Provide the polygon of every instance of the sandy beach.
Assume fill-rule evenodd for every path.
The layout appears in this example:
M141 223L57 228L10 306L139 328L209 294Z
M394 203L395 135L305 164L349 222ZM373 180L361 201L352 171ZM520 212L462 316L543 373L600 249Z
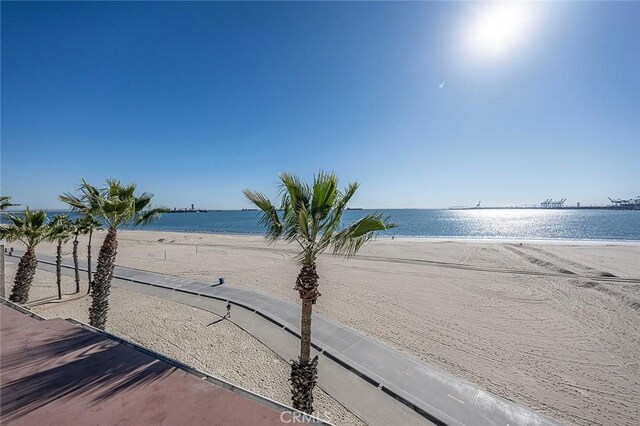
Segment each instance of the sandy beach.
M500 242L412 240L399 238L375 240L351 260L325 255L318 262L321 296L315 308L320 313L442 369L567 424L638 424L640 417L640 244L557 242ZM225 277L227 285L269 293L296 302L297 294L293 288L298 269L294 261L295 247L284 244L268 246L260 236L242 236L135 231L120 231L117 264L206 281ZM178 333L163 336L171 342L159 341L153 327L165 328L170 323L199 328L198 310L180 305L165 309L163 305L173 303L115 289L109 326L114 331L168 354L183 353L182 360L286 403L286 363L245 336L236 351L244 353L244 345L254 348L241 358L215 355L216 363L206 362L206 343ZM35 309L47 315L68 315L85 321L87 298L58 305L41 305ZM233 369L256 367L256 359L274 367L263 384L242 382L242 373ZM144 327L125 326L139 309L147 313ZM358 421L347 413L332 407L340 424ZM41 271L31 298L41 297L39 288L48 279ZM54 245L44 243L39 249L41 253L54 254ZM95 237L94 259L104 232ZM82 240L80 256L86 257L86 243ZM337 405L327 396L326 408ZM13 276L8 269L7 281ZM69 255L70 243L64 250Z

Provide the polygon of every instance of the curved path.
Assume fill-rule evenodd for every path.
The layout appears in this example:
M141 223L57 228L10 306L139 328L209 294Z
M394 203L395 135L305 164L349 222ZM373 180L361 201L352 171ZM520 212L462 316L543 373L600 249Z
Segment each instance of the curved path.
M554 425L553 421L511 401L496 396L454 376L432 367L406 354L315 313L312 324L312 345L321 359L319 386L369 424L410 424L427 423L455 425ZM220 285L195 281L157 273L116 266L113 285L155 295L222 314L227 301L244 309L232 309L232 320L285 359L296 358L299 342L300 309L298 305L260 292L234 288L230 284ZM53 270L53 257L40 255L39 266L48 270ZM71 262L64 261L64 268L72 268ZM19 258L7 257L13 261Z

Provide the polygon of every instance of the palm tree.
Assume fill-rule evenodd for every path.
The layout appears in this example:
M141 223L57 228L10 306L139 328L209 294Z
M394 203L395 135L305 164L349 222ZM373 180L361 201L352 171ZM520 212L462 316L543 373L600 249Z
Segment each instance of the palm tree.
M91 216L87 216L85 225L88 232L87 260L88 282L89 283L88 288L87 294L89 294L93 286L92 263L92 240L93 232L97 230L102 230L102 223Z
M27 303L30 287L34 277L37 265L37 260L35 252L36 246L42 241L47 238L48 233L48 229L46 212L42 210L32 211L27 207L23 214L19 216L11 214L6 214L10 222L9 226L0 227L0 239L5 239L8 241L19 241L26 245L26 250L19 263L11 295L9 299L14 302L22 304Z
M75 293L79 293L80 289L80 276L79 265L78 246L79 242L78 240L79 236L89 234L88 255L89 284L87 294L89 294L91 287L91 242L92 234L95 229L101 229L102 223L90 216L83 216L75 219L76 220L72 223L71 232L73 236L73 254L74 266L76 289Z
M92 237L94 231L102 229L102 223L94 218L91 213L91 206L88 201L91 196L95 197L99 195L99 191L94 187L88 184L83 179L78 189L82 194L78 197L67 192L57 197L62 201L68 204L74 212L81 214L83 216L84 224L88 234L87 259L88 287L87 295L89 294L92 287Z
M104 329L106 322L108 310L108 298L110 291L110 285L114 270L117 251L117 230L123 226L129 224L136 226L148 224L159 217L160 213L168 211L164 208L151 208L150 205L153 195L148 193L135 194L136 184L123 185L117 180L107 180L105 189L99 190L83 181L81 188L83 195L82 205L87 205L89 215L103 220L107 229L107 234L100 249L98 261L93 281L91 294L92 302L89 312L91 325L100 329Z
M0 212L4 211L5 210L9 207L16 206L18 206L18 204L14 204L10 202L11 197L9 196L0 196Z
M84 217L78 217L73 221L71 225L70 232L73 237L73 243L72 255L74 263L74 275L76 287L75 293L79 293L80 289L79 259L78 256L78 237L87 233L88 232L84 224Z
M72 224L67 215L61 214L55 216L49 226L47 237L48 240L57 243L56 259L56 280L58 292L58 299L62 299L61 284L61 274L62 252L62 245L71 239L72 235Z
M297 176L284 173L280 174L281 214L269 199L261 193L246 189L243 194L262 211L261 223L266 226L265 237L271 244L281 238L299 244L299 252L297 259L302 267L297 277L295 289L299 292L302 304L300 357L298 361L292 361L291 381L293 406L297 409L309 413L313 413L313 389L316 383L318 357L310 359L312 306L320 295L318 288L318 275L316 271L316 263L318 256L331 246L333 254L341 254L347 257L354 255L376 232L392 228L396 225L387 221L380 213L368 214L349 226L342 227L342 216L347 204L358 188L358 183L351 183L343 191L339 191L337 186L338 180L336 174L320 172L314 179L312 186L301 182Z
M5 296L4 277L4 260L3 255L4 249L4 245L0 244L0 294L3 298ZM0 196L0 229L3 226L1 222L2 215L5 210L10 207L18 205L10 202L11 197L7 196Z

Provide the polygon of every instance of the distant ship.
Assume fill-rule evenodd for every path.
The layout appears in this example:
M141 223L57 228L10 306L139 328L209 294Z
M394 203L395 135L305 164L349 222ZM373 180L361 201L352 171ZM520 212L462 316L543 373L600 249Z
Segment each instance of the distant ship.
M363 210L363 208L351 208L349 207L345 210Z
M241 209L241 211L258 211L258 209L254 208L245 208Z

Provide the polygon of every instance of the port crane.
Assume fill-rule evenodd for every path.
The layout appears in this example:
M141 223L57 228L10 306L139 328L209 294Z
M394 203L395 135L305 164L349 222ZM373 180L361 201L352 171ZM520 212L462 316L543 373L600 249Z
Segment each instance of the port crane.
M564 199L558 200L547 199L539 205L543 208L563 208L566 200L566 198L562 198Z
M610 197L607 198L612 202L614 208L623 209L629 209L640 210L640 196L633 199L613 199Z

